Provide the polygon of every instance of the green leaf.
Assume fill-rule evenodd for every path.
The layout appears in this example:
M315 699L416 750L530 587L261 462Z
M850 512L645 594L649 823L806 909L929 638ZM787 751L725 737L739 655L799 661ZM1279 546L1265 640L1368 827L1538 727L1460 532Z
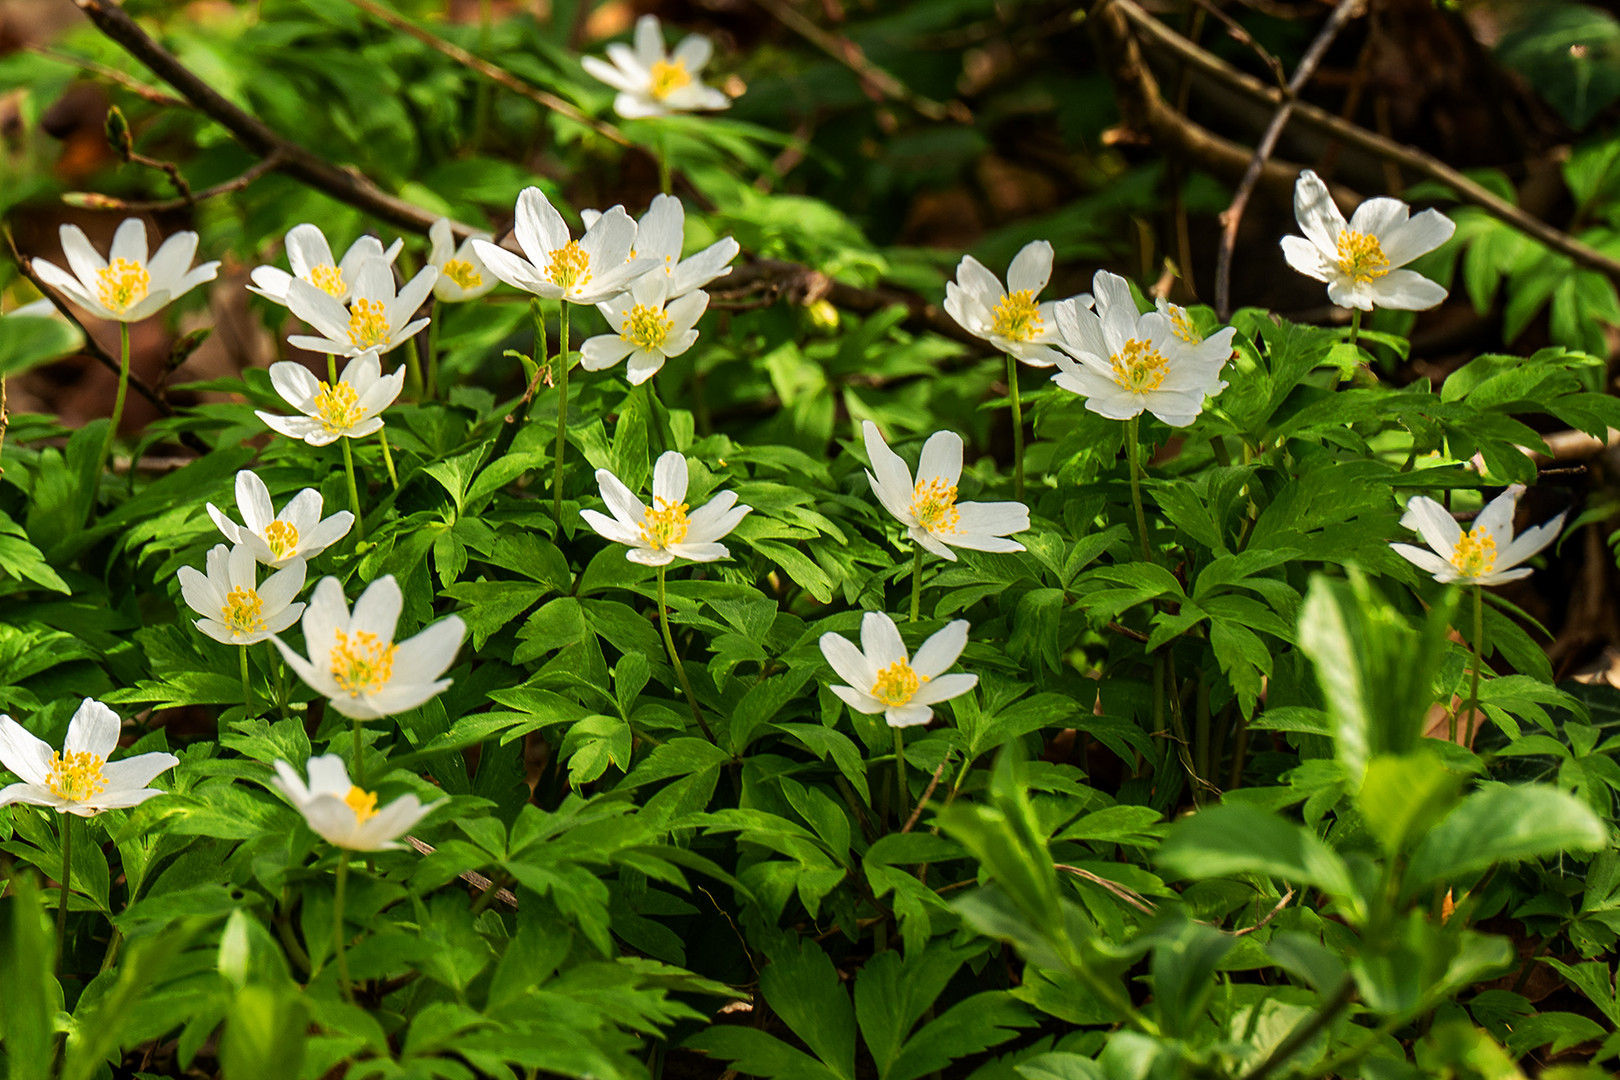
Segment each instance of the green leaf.
M0 378L16 376L42 364L77 351L83 344L83 336L75 326L60 317L13 314L0 319Z
M1157 863L1176 877L1203 879L1249 873L1278 877L1291 883L1312 885L1337 898L1359 905L1360 899L1344 861L1306 828L1258 808L1237 804L1226 804L1196 813L1173 826L1156 856Z
M1414 893L1435 882L1452 882L1500 863L1570 852L1602 850L1607 844L1607 828L1588 806L1569 794L1544 786L1497 786L1470 795L1426 835L1413 854L1407 874L1407 888Z
M760 972L760 989L773 1010L834 1074L844 1080L855 1080L855 1015L849 996L843 989L831 961L816 943L804 939L796 947L784 946L771 954L771 963Z
M1520 73L1574 128L1581 129L1620 95L1620 24L1612 15L1588 4L1545 3L1517 29L1503 36L1496 53L1505 66ZM1590 197L1595 185L1572 180L1571 187L1583 205Z
M1433 753L1416 752L1408 755L1381 754L1369 760L1361 789L1357 795L1357 805L1368 828L1378 839L1387 857L1394 857L1416 838L1422 835L1455 806L1462 787L1463 777L1447 769Z

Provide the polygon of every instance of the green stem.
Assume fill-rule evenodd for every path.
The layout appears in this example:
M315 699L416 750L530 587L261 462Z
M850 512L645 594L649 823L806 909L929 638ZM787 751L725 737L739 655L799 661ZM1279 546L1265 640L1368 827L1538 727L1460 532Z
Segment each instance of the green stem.
M1140 473L1139 431L1140 415L1130 418L1127 422L1127 448L1132 501L1140 540L1145 560L1151 563L1153 559L1148 530L1140 489Z
M120 367L114 406L110 422L99 457L97 469L94 473L91 504L93 510L103 473L109 464L120 426L126 400L131 364L129 323L119 321L120 345Z
M560 301L560 339L554 376L558 395L558 409L555 454L554 479L554 516L560 532L562 525L563 480L567 418L569 354L569 305L567 299Z
M437 339L439 319L436 317L431 320L427 329L426 346L426 381L424 391L424 400L433 400L437 393L438 359ZM435 311L435 317L439 312Z
M1484 611L1482 586L1474 585L1474 652L1470 694L1468 704L1468 720L1465 746L1471 748L1479 707L1479 693L1484 651Z
M247 645L239 645L240 668L245 708L245 718L251 717L253 713L253 699L250 680L250 669Z
M658 566L657 589L657 603L659 620L663 638L670 661L687 700L695 721L707 739L714 743L714 735L704 719L698 702L676 648L668 619L666 599L666 584L667 564Z
M649 378L641 384L640 389L643 393L643 403L649 428L652 432L659 453L667 452L669 448L664 432L664 426L659 416L653 379Z
M364 789L364 755L363 722L360 718L353 718L352 724L353 734L352 769L352 783L357 787Z
M395 492L399 491L399 484L395 467L392 457L389 443L386 433L386 429L380 429L378 433L380 438L386 469L389 475Z
M340 990L345 1000L352 1004L354 1000L345 952L344 911L350 852L346 849L340 849L336 875L333 917L333 940Z
M357 541L364 538L364 521L356 479L352 452L349 437L342 437L341 442L344 459L350 503L350 508L355 520L355 535Z
M1018 378L1018 368L1017 359L1011 354L1007 354L1008 387L1012 414L1015 467L1015 498L1021 502L1024 498L1025 489L1023 423Z
M910 621L915 622L919 620L921 583L924 550L919 544L915 551L912 575L912 582L910 616Z
M896 773L898 796L897 821L904 823L910 812L906 765L903 741L903 729L895 726L893 734L896 764Z
M1358 308L1353 310L1348 342L1353 348L1357 345L1362 316L1362 310Z
M65 942L72 867L71 854L74 815L64 813L59 815L61 830L62 865L59 878L60 892L56 926L56 972L59 977L63 970L65 954Z

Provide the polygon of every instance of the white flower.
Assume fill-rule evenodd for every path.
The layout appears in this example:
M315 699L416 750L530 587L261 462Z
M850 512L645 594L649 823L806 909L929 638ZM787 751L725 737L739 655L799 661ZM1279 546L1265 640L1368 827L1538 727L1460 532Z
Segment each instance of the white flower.
M596 57L581 58L585 72L619 91L614 103L616 113L630 119L701 110L727 109L731 103L724 93L701 83L697 75L712 57L713 45L707 37L696 33L688 35L676 47L672 55L666 50L658 17L649 14L641 16L635 27L634 48L616 42L605 47L611 64Z
M211 503L206 504L207 511L216 525L232 544L247 547L258 562L279 569L296 559L311 560L346 535L353 524L353 514L346 509L322 520L323 498L318 490L306 487L290 500L278 516L275 511L265 482L250 470L238 471L235 485L237 504L245 525L239 526Z
M384 426L379 414L395 401L402 389L405 373L404 366L384 377L378 355L373 349L349 360L335 387L318 378L301 364L285 360L270 365L271 382L283 399L304 416L281 416L256 410L258 417L277 432L315 446L328 445L341 437L360 438L376 432Z
M867 612L862 619L860 648L836 633L825 633L820 639L820 650L836 674L850 685L829 688L852 708L866 714L884 713L887 725L898 728L927 724L933 717L932 705L966 693L978 683L976 674L942 674L957 661L967 642L969 622L957 619L925 640L912 662L893 619L881 612Z
M621 206L615 206L594 221L579 240L571 240L566 222L540 189L531 186L521 192L516 205L513 235L527 258L521 258L488 241L473 239L473 251L498 278L519 289L548 299L563 299L575 304L595 304L625 290L629 280L649 268L630 259L637 232L635 224Z
M341 261L335 262L329 245L321 229L313 224L305 223L294 226L285 236L285 247L292 274L271 266L256 267L250 274L253 283L248 290L286 306L292 280L302 280L320 289L341 303L347 299L362 263L375 259L391 266L404 244L399 238L385 250L378 238L368 235L360 236L346 251Z
M333 754L309 758L307 765L309 780L307 787L297 770L282 760L274 763L277 775L271 782L304 817L311 830L334 846L353 851L372 852L400 848L398 840L444 800L424 806L414 794L406 794L378 810L377 795L352 784L342 759Z
M998 350L1034 367L1049 367L1058 361L1055 305L1051 302L1038 303L1035 299L1050 281L1054 250L1047 240L1029 242L1015 257L1009 267L1007 289L995 275L971 256L964 256L957 269L957 279L946 284L945 310L961 327L992 344ZM1083 295L1074 299L1089 307L1091 297Z
M1400 269L1410 261L1439 247L1454 234L1456 224L1433 208L1409 218L1410 205L1392 198L1373 198L1360 204L1347 225L1324 182L1311 170L1302 172L1295 188L1295 214L1304 236L1287 236L1280 241L1288 265L1303 274L1328 284L1328 296L1335 305L1367 311L1377 307L1401 310L1422 310L1434 307L1447 297L1446 289L1411 270Z
M358 719L380 718L404 712L423 704L447 688L451 680L438 678L453 664L466 630L462 619L452 614L434 623L399 645L392 642L403 602L401 590L390 574L377 579L362 593L351 614L338 578L326 576L315 588L302 622L308 659L295 653L277 637L271 638L284 658L304 682L330 700L332 707L345 716Z
M593 530L608 540L628 546L627 560L653 566L666 565L678 557L703 563L729 557L729 550L717 541L732 531L753 508L746 505L736 506L737 496L729 490L718 492L706 504L689 514L685 501L688 484L688 468L685 456L673 450L661 455L655 465L653 485L654 508L647 508L619 479L606 469L598 469L595 475L612 518L590 509L579 512Z
M483 232L473 233L459 245L455 244L450 222L447 218L439 218L429 228L431 246L428 263L440 272L432 293L440 302L455 303L477 299L492 291L500 280L490 273L474 249L474 240L491 241L491 235Z
M1183 310L1167 304L1165 311L1139 313L1127 283L1119 276L1102 270L1094 276L1095 312L1071 300L1058 304L1059 344L1068 355L1060 355L1054 381L1064 389L1086 397L1086 408L1110 419L1128 420L1147 410L1171 427L1190 425L1201 411L1206 398L1220 393L1227 386L1218 376L1231 355L1232 328L1227 327L1205 340Z
M111 243L110 262L101 257L78 226L64 223L60 228L61 245L72 273L68 273L45 259L32 260L41 280L61 291L69 300L98 317L132 324L153 314L192 289L217 277L218 261L191 266L199 242L196 232L185 231L172 234L149 260L145 222L131 217L120 224Z
M581 366L587 370L603 370L627 358L627 375L631 385L640 385L660 370L668 358L678 356L690 349L699 336L694 326L705 310L709 300L707 293L697 290L673 300L667 299L671 281L662 273L648 273L635 280L629 291L596 306L618 332L590 337L581 345Z
M257 562L254 551L243 544L230 549L222 543L209 550L206 559L206 576L191 566L179 568L178 576L184 601L201 617L193 624L209 637L226 645L252 645L266 640L295 623L306 607L302 602L293 602L305 583L306 565L303 559L293 559L286 567L271 574L261 586L257 582Z
M158 774L179 764L176 756L162 752L147 753L108 764L107 759L117 747L121 725L118 716L104 704L86 697L69 722L63 751L59 754L8 716L0 716L0 762L22 781L0 790L0 806L21 803L55 808L58 812L90 817L110 809L133 807L164 792L147 786Z
M1516 483L1484 507L1466 533L1442 504L1421 495L1409 500L1401 525L1418 533L1433 551L1413 545L1393 542L1392 549L1443 583L1458 582L1471 585L1497 585L1530 576L1531 568L1512 569L1550 544L1562 529L1565 513L1516 537L1513 528L1517 500L1526 488Z
M731 263L741 249L733 237L725 237L687 259L680 258L684 243L684 207L677 197L661 194L655 196L646 214L639 220L631 259L647 273L661 272L669 281L669 298L673 300L705 286L717 278L732 273ZM587 209L581 212L581 219L588 229L601 217L601 211Z
M353 356L369 351L384 354L405 343L428 324L429 319L411 319L433 289L439 274L433 266L426 266L396 294L392 270L386 261L375 259L362 262L351 287L348 306L320 288L298 278L290 282L286 300L291 311L325 336L293 335L288 340L292 345L320 353Z
M873 468L867 474L871 487L885 508L906 527L909 537L932 553L954 562L957 557L950 547L996 552L1024 551L1024 546L1004 537L1029 529L1029 510L1024 504L1014 501L990 503L957 502L957 486L963 465L963 440L952 431L935 432L922 448L915 484L905 462L889 448L874 422L863 422L864 442Z

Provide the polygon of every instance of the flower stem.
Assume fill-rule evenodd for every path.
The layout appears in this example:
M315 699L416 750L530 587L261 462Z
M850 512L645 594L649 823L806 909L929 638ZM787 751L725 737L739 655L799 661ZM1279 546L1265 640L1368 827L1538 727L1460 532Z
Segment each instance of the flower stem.
M910 812L907 773L903 741L903 729L896 726L893 730L898 797L897 820L904 823Z
M399 488L399 484L395 467L392 457L389 443L386 433L386 429L380 429L378 433L380 438L386 468L392 483L393 489L397 492Z
M344 459L351 510L355 519L355 535L357 540L364 538L364 524L362 510L356 480L352 451L349 438L345 436L341 438L341 443Z
M120 427L126 399L131 366L129 323L119 321L120 345L120 367L114 406L108 430L105 437L92 483L91 508L94 506L102 475L108 466Z
M428 325L425 348L426 354L426 365L424 399L431 400L435 398L437 391L438 358L437 339L439 318L433 318Z
M663 638L670 660L697 724L707 738L714 743L714 736L703 717L700 707L676 649L668 618L666 600L667 564L658 566L657 589L657 601L659 620Z
M912 575L912 582L910 616L910 621L915 622L919 620L920 604L921 580L923 561L923 548L919 544L915 551Z
M347 849L340 849L336 875L333 917L333 940L340 990L345 1000L353 1004L353 995L345 953L345 937L343 919L350 853Z
M58 816L61 823L60 836L62 852L62 865L59 878L60 892L56 926L56 972L59 977L63 969L65 954L65 941L72 866L71 853L74 815L63 813Z
M563 477L566 442L569 354L569 302L565 299L560 302L560 338L554 377L558 393L558 409L555 454L554 479L554 516L560 532L562 526Z
M245 719L252 716L254 703L251 689L248 645L239 645L240 668L245 708Z
M1353 310L1348 342L1353 347L1357 345L1362 315L1362 310L1358 308Z
M363 721L357 717L352 719L353 740L352 761L352 781L355 786L364 789L364 754Z
M1465 746L1471 748L1479 707L1479 691L1484 651L1484 611L1482 586L1475 584L1474 589L1474 652L1470 694L1468 704L1468 719Z
M1139 432L1140 415L1129 418L1127 422L1127 448L1132 499L1140 541L1145 559L1149 562L1153 562L1153 557L1140 488L1140 478L1141 470L1140 461Z
M1021 502L1024 498L1025 485L1024 462L1024 450L1022 412L1018 380L1018 366L1016 358L1010 353L1006 356L1009 397L1012 411L1015 479L1015 498Z

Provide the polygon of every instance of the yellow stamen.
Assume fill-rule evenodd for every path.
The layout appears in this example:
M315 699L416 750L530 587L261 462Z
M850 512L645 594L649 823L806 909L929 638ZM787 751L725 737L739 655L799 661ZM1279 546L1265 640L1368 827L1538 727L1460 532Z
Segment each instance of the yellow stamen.
M651 80L648 93L656 100L662 101L675 91L690 84L693 78L681 59L670 61L659 60L653 63L650 68Z
M350 383L340 382L334 387L323 380L319 382L319 387L315 397L316 417L329 432L341 432L350 429L362 420L362 412L358 404L358 395Z
M648 545L657 550L663 550L674 544L683 542L688 532L688 505L684 503L676 504L655 496L654 507L644 511L644 520L641 526L642 537Z
M264 632L266 627L262 614L262 601L254 589L235 587L227 594L225 603L221 610L221 620L237 637Z
M1121 387L1134 393L1154 392L1164 380L1168 362L1166 357L1152 346L1151 342L1133 338L1127 341L1123 348L1110 358L1116 383Z
M349 338L355 346L363 349L386 343L388 339L389 331L384 303L361 298L353 304L350 311Z
M889 666L880 670L870 694L889 708L905 706L917 692L921 684L930 680L918 675L905 659L899 659Z
M357 824L363 824L378 813L376 809L377 797L375 793L366 791L357 786L352 786L343 801L354 811Z
M910 509L912 515L925 530L938 533L956 531L960 512L956 509L957 487L947 483L941 478L934 478L924 482L919 480L914 489L914 497Z
M1497 560L1496 543L1489 531L1482 526L1476 525L1471 531L1464 533L1458 542L1451 558L1452 565L1463 577L1476 578L1492 573Z
M1199 344L1203 342L1204 338L1194 324L1186 308L1171 304L1167 308L1173 332L1179 339L1190 344Z
M1376 236L1346 229L1340 232L1337 242L1338 264L1340 271L1358 283L1366 283L1389 273L1390 265Z
M479 287L482 282L482 277L477 272L470 261L455 259L449 259L442 268L442 274L463 289L471 289Z
M547 276L553 283L566 290L589 282L592 276L589 272L589 256L583 250L578 241L572 241L551 253L547 268Z
M359 631L352 634L339 630L336 634L336 642L329 654L330 670L339 687L351 697L378 693L390 680L397 646L365 631Z
M83 802L100 794L106 790L107 784L103 771L105 758L86 751L66 751L62 753L53 753L45 784L51 792L61 798L76 802Z
M140 263L118 258L113 260L109 266L98 271L98 296L102 304L112 312L122 314L145 298L149 293L151 281L149 273Z
M663 346L673 325L673 319L666 316L661 307L637 304L626 314L621 327L621 340L635 344L639 349L653 351Z
M346 294L346 286L342 279L342 272L340 268L328 265L321 265L311 269L309 276L310 283L335 298L341 299Z
M1032 290L1021 290L1004 296L994 310L991 330L994 334L1015 342L1026 342L1042 330L1043 322Z
M298 546L299 536L297 528L289 522L281 520L271 521L265 531L265 540L274 558L278 561L287 558L296 553Z

